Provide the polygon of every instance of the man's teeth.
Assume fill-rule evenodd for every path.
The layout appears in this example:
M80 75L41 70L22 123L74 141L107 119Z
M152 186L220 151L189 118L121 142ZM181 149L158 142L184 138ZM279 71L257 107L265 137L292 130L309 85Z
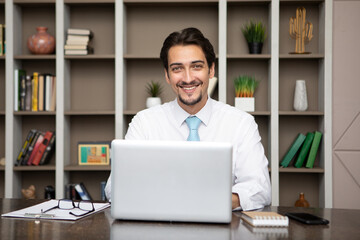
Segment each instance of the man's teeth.
M183 89L187 90L191 90L195 88L195 86L191 86L193 87L183 87Z

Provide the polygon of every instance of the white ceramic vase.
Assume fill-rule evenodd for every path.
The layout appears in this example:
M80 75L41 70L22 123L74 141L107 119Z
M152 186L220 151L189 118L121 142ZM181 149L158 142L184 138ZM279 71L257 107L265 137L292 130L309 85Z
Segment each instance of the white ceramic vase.
M293 103L294 110L299 111L306 111L308 107L307 95L306 84L305 80L296 80L295 90L294 97L294 105Z
M255 98L253 97L236 97L235 100L235 107L241 110L248 112L254 112L255 110Z
M149 108L157 105L161 105L161 98L159 97L148 97L146 101L146 107Z

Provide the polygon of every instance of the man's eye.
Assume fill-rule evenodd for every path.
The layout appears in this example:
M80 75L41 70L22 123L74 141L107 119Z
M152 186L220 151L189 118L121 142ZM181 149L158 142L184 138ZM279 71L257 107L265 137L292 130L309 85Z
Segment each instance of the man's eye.
M181 69L181 67L174 67L173 66L172 71L180 71Z
M193 66L195 67L194 68L196 69L200 69L204 66L200 64L197 64Z

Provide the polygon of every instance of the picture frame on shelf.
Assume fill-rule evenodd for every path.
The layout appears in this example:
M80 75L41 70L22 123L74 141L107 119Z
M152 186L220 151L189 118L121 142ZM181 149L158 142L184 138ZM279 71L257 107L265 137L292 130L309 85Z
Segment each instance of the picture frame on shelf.
M81 165L109 165L110 163L110 142L79 142L78 145L78 164Z

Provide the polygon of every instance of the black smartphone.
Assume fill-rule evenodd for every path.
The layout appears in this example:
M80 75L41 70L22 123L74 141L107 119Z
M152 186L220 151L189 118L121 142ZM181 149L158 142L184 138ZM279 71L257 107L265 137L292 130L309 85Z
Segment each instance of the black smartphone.
M325 224L323 225L329 224L329 221L320 217L316 216L312 214L306 213L286 213L285 215L292 219L299 221L306 224L314 225Z

